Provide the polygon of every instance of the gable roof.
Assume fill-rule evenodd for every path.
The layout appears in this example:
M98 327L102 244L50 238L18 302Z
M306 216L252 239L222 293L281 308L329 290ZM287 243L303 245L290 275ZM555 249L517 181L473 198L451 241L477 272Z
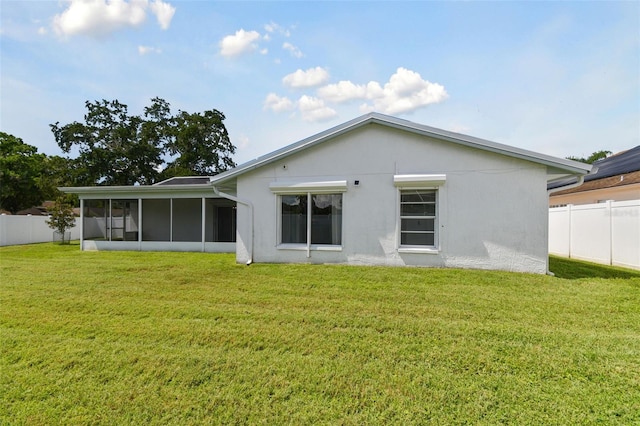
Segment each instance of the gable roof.
M245 163L213 177L212 184L216 185L228 182L245 173L287 157L351 131L372 124L376 124L462 145L525 160L547 166L549 175L559 175L554 178L588 174L593 169L591 165L538 153L466 135L424 125L378 113L371 112L344 123Z

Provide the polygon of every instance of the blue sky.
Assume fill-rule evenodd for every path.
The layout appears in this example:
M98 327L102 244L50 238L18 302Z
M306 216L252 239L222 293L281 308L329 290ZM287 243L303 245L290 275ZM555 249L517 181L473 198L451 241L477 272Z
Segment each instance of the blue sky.
M0 130L19 137L48 155L61 154L48 125L83 120L85 100L116 99L129 106L129 113L140 115L155 95L168 101L174 111L201 112L208 109L222 110L233 143L239 148L234 158L239 164L373 110L433 126L557 156L587 155L602 148L616 152L640 145L640 2L368 2L362 1L280 2L136 0L124 1L0 1Z

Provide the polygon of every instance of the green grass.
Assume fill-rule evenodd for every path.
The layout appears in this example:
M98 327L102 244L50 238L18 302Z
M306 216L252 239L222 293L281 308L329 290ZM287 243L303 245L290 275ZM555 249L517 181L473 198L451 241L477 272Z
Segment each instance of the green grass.
M499 272L322 265L236 265L233 256L192 253L80 252L77 243L69 246L44 244L0 248L0 424L345 424L640 424L640 272L552 258L550 266L556 277Z

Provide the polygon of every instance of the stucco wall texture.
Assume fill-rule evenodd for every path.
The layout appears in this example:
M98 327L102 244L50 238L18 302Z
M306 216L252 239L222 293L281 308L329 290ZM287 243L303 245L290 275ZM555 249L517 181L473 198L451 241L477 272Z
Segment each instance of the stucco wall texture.
M339 263L377 265L477 268L537 273L547 273L548 201L546 187L546 169L543 165L371 123L280 160L239 176L237 182L237 196L251 201L254 207L253 226L249 206L237 205L237 261L245 263L252 254L254 262ZM279 245L278 195L270 190L270 184L277 182L297 183L335 181L346 180L348 189L343 193L342 244L339 249L307 251ZM394 183L394 176L406 174L445 174L447 180L437 187L437 245L435 250L399 250L399 189Z

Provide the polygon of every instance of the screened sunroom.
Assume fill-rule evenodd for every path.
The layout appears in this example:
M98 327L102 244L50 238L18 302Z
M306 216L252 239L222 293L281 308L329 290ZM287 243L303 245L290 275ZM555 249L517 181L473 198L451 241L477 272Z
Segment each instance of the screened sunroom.
M218 196L214 193L208 178L202 178L198 181L174 178L166 183L149 186L62 188L65 192L77 194L80 199L81 209L81 244L83 250L134 250L234 252L236 233L236 205L234 201Z

